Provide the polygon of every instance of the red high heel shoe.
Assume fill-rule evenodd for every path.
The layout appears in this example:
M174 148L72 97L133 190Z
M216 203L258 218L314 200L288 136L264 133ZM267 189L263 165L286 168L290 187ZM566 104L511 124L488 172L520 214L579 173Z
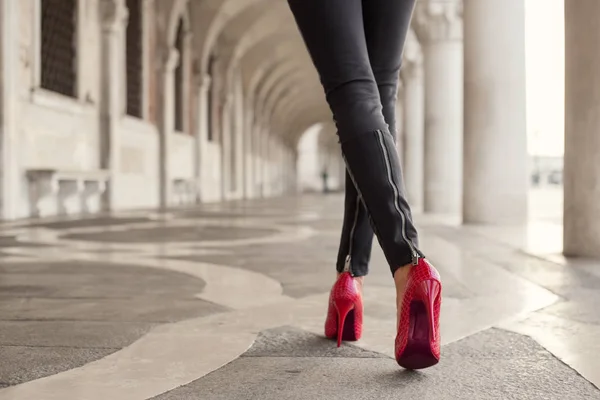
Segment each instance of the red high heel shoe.
M401 367L408 369L420 369L429 367L438 363L440 358L440 337L439 322L441 303L441 292L442 288L439 272L426 260L421 258L409 273L406 290L400 310L397 336L395 342L395 352L396 360Z
M325 323L325 336L329 338L337 338L337 347L341 345L342 340L351 341L359 340L362 334L363 310L362 296L357 287L357 284L349 272L343 272L338 278L332 288L330 293L328 313Z

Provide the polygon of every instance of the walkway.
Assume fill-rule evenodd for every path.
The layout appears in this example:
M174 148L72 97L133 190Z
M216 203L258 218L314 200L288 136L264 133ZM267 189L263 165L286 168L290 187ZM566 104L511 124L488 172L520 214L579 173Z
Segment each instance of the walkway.
M538 213L545 218L531 225L528 238L542 238L525 246L536 255L522 253L521 231L513 228L461 227L444 218L418 216L424 248L444 277L443 360L437 367L421 372L405 372L391 359L395 324L394 289L380 250L373 254L373 270L366 284L366 329L363 341L339 349L321 336L340 224L340 196L331 195L229 203L163 213L134 213L94 219L6 225L0 234L0 388L0 400L35 400L258 399L600 399L600 346L596 338L600 337L600 265L583 261L566 262L552 253L561 229L543 210Z

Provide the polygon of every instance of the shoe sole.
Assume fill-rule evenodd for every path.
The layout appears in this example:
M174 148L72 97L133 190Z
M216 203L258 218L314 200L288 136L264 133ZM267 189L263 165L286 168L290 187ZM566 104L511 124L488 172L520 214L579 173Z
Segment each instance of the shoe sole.
M417 370L427 368L437 364L439 360L432 352L429 338L430 331L429 322L425 305L420 301L413 301L410 306L411 319L410 333L407 344L400 358L397 359L398 364L405 369Z
M342 341L356 341L359 339L356 335L355 328L354 330L355 324L355 311L351 310L346 317L343 328L342 337ZM338 325L339 327L339 322Z

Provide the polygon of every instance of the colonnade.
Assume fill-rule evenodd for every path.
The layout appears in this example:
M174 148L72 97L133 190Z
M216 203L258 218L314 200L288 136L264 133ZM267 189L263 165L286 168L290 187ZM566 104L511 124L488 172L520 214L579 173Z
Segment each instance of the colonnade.
M402 74L404 119L403 129L405 174L409 199L415 208L429 213L460 214L465 224L481 224L521 225L527 222L529 178L526 123L525 0L423 0L418 2L413 21L414 35L409 35ZM600 3L594 0L565 1L566 55L566 80L564 186L564 253L571 256L600 257L600 125L600 32L597 21L600 16Z

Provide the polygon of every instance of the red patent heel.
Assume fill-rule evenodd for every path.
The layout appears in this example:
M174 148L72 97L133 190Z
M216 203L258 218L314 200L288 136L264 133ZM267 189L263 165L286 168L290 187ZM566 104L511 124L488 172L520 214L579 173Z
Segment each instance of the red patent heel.
M362 334L363 307L362 298L355 281L349 272L344 272L338 278L331 290L329 301L329 307L327 317L325 323L325 336L332 339L337 338L337 347L341 346L342 340L349 341L354 341L359 340Z
M408 369L422 369L438 364L440 357L440 339L439 320L441 304L441 293L442 287L438 271L425 259L419 259L418 264L412 268L409 274L405 295L401 306L395 348L396 359L399 365Z

